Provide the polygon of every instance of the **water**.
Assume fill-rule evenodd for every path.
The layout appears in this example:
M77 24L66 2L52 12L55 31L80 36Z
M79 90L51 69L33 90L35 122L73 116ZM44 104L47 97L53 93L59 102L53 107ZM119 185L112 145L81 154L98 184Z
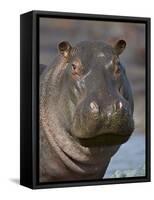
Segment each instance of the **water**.
M117 177L121 177L130 176L128 177L135 176L144 176L145 174L144 166L145 164L145 135L143 134L137 133L133 133L131 137L125 144L121 145L121 146L118 152L112 158L108 168L104 177L105 178Z

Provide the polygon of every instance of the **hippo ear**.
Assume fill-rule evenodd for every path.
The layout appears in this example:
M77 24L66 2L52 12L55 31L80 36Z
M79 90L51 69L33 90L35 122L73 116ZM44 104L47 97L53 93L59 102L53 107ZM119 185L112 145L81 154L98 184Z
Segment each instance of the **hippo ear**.
M61 41L63 42L59 43L58 48L61 55L63 55L66 59L68 57L72 48L72 47L69 42L65 41Z
M114 49L116 54L119 55L123 52L126 46L126 41L122 40L120 40L115 44Z

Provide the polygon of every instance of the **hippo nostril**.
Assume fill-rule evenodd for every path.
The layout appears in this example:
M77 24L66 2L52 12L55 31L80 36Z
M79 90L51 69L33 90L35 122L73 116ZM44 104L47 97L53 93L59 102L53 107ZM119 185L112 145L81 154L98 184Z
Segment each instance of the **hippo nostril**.
M115 104L115 108L116 112L117 110L121 110L123 107L123 105L121 101L117 101Z
M92 101L90 104L91 112L96 113L100 112L99 111L99 107L95 101Z

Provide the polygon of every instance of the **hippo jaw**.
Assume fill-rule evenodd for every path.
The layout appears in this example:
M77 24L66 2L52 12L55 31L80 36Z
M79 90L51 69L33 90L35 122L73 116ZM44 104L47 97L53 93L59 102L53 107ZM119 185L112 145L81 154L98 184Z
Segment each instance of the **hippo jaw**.
M125 100L124 100L120 102L120 107L123 101L123 105L125 104L124 108L122 109L113 110L106 108L106 111L102 112L101 112L97 106L98 105L93 102L95 101L89 101L93 103L89 103L84 99L80 103L76 109L74 116L70 133L81 145L88 147L93 146L91 147L102 146L108 146L119 145L125 143L129 139L131 135L134 130L134 124L133 115L130 108L129 103Z
M103 126L103 124L96 122L99 123L95 125L95 127L93 122L93 127L89 127L89 129L88 130L88 125L90 126L89 124L85 124L85 131L82 123L82 125L80 124L77 128L77 125L74 125L72 129L70 134L83 146L88 147L107 146L120 145L128 141L134 129L134 123L133 119L129 119L127 122L127 119L122 121L125 122L118 125L118 123L115 128L112 123L107 126ZM91 130L91 131L89 130L90 128Z
M126 142L127 142L131 135L131 134L126 135L120 134L114 135L116 134L110 133L106 134L104 134L97 136L96 136L92 138L77 138L77 140L81 145L86 147L105 146L109 146L120 145Z

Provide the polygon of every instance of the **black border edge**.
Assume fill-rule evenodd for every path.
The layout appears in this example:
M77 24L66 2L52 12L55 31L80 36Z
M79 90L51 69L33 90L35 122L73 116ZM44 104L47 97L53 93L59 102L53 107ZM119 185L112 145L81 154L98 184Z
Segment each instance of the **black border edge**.
M53 11L49 11L35 10L30 11L33 12L34 15L39 15L41 17L49 17L58 18L73 19L96 20L101 20L108 21L112 20L114 23L114 21L121 22L128 22L128 24L131 20L131 23L144 23L152 18L148 17L144 17L128 16L112 15L98 14L80 13L63 12Z
M32 129L33 131L31 145L32 143L32 159L31 163L32 169L32 184L27 186L33 189L49 188L62 187L85 186L96 185L115 184L128 183L147 182L151 181L151 173L150 168L151 162L150 157L151 159L150 144L150 119L151 121L150 112L151 107L150 103L150 83L151 85L150 76L150 41L151 43L150 34L151 18L135 17L122 16L100 15L87 14L77 13L53 12L47 11L31 11L33 20L32 42L33 46L32 51L32 61L33 65L32 70L32 77L33 82L32 93ZM38 113L39 115L39 86L38 88L39 80L39 71L38 67L39 61L39 35L38 18L41 17L46 17L61 18L74 19L97 20L112 21L133 23L142 23L146 24L146 63L147 67L146 74L146 88L147 92L146 97L146 104L147 108L146 117L147 117L146 124L147 135L146 146L146 176L142 177L123 178L109 179L100 180L86 181L82 181L51 183L42 183L44 184L39 183L38 178L39 172L38 168L38 164L39 154L38 156L39 146L38 142L39 134L39 130L38 126L39 118ZM22 16L28 14L28 13L20 15Z
M100 185L98 186L105 185L122 184L133 183L137 183L150 182L148 181L150 180L145 177L129 177L127 178L117 178L97 180L81 181L64 182L52 183L37 184L32 188L35 189L39 189L56 188L60 188L71 187L88 186L93 186Z
M151 20L149 17L146 22L146 78L145 76L146 84L146 98L145 102L146 114L145 118L146 120L146 171L147 181L151 182Z
M31 107L32 103L32 12L22 15L20 15L20 184L32 188L32 181L33 183L32 176L33 172L32 167L32 159L33 161L32 152L32 111Z

